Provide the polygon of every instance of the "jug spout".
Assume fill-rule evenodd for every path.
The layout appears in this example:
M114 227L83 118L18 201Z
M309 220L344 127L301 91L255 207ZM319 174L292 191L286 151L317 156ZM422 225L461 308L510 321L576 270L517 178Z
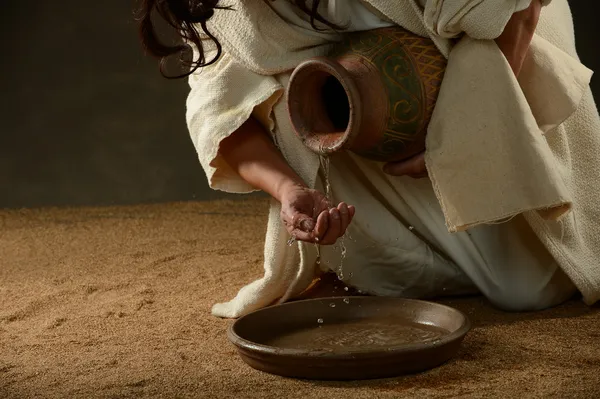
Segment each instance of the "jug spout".
M292 73L286 94L289 115L293 129L307 147L318 154L325 155L342 150L349 150L368 159L384 162L403 160L424 151L427 128L437 99L446 66L446 60L430 39L418 36L400 27L395 27L348 34L329 56L310 59L300 64Z
M317 154L326 155L349 147L360 130L362 111L361 97L355 84L349 72L337 61L322 57L318 57L306 61L300 64L291 75L286 94L289 114L292 126L305 145Z

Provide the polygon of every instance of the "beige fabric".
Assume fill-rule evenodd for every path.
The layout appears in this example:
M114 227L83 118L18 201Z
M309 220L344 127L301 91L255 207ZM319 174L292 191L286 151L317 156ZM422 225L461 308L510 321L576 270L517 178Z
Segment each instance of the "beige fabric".
M317 55L325 54L328 49L327 45L336 40L337 36L333 34L322 37L314 35L308 35L300 30L292 28L284 21L266 4L262 1L249 1L235 0L230 2L234 10L218 10L206 25L216 35L226 51L231 54L232 58L248 69L260 75L273 75L290 70L307 58Z
M539 238L582 292L588 304L596 301L600 292L600 272L596 259L600 258L600 239L597 226L600 220L594 184L600 178L597 157L593 157L600 149L597 133L600 129L598 117L587 83L590 73L578 63L572 41L572 26L567 1L556 0L543 12L540 29L519 86L508 72L508 63L496 63L501 55L493 43L465 38L457 49L473 59L480 69L470 69L471 75L462 73L454 56L449 61L450 78L446 78L440 99L452 98L446 86L454 81L480 81L485 86L466 91L463 102L482 100L481 91L492 91L519 104L515 109L510 103L496 102L497 108L487 108L487 114L471 114L462 120L462 129L444 127L445 107L436 107L434 127L429 131L429 140L434 149L428 149L428 167L436 184L436 192L450 231L481 223L497 222L512 214L523 213ZM256 106L269 98L273 103L285 86L288 72L302 59L326 52L333 36L319 39L300 34L285 24L262 2L240 2L235 5L236 11L219 11L210 26L222 42L226 53L222 60L201 72L198 81L192 82L192 94L188 103L188 122L201 160L213 187L233 191L249 191L239 177L228 174L218 155L218 143L237 128ZM246 287L229 303L215 305L214 314L225 317L236 317L278 299L284 300L302 291L314 277L314 257L310 247L299 243L297 247L286 247L287 235L279 220L278 204L272 203L265 252L265 277ZM513 141L494 134L491 138L503 140L502 152L493 146L497 141L480 140L478 151L488 157L472 160L473 137L453 155L453 163L441 157L435 146L436 142L452 141L456 131L486 124L508 129L511 125L500 121L518 119L516 124L526 133L517 151L509 151ZM314 186L319 163L317 158L305 149L291 131L283 102L278 101L268 127L276 120L275 139L289 163L309 185ZM449 40L433 33L434 24L427 26L423 14L428 9L413 1L368 0L370 4L393 21L419 34L429 34L444 54L449 54ZM507 169L524 172L515 186L505 183L506 190L489 194L489 175L476 172ZM441 168L435 164L442 158L457 179L469 182L469 186L449 187L437 177ZM569 205L574 211L560 222L548 221L532 210L558 209L542 216L553 218ZM547 181L546 193L529 190L532 195L521 197L531 183L537 184L539 176ZM248 74L248 87L238 87L229 81L233 73ZM218 106L202 103L201 93L209 89L219 99ZM247 97L252 85L265 85L262 75L275 75L263 90ZM500 7L490 14L502 19L514 11L515 7ZM487 198L475 208L460 206L462 199ZM547 131L569 116L578 102L584 89L584 99L574 116L553 130ZM548 97L561 99L555 112L546 112ZM553 69L553 64L543 62L558 57L565 68ZM222 110L234 110L235 118L219 118ZM544 92L537 91L540 81L536 76L544 76ZM499 71L500 75L489 80L489 71ZM454 21L441 14L438 20ZM483 27L489 25L483 19L480 23ZM495 2L476 1L483 5ZM563 74L570 70L574 75Z
M528 211L537 210L544 218L557 219L571 208L573 200L564 180L569 177L561 173L543 134L556 127L574 112L589 82L590 71L540 37L536 37L532 44L532 57L521 77L522 85L517 81L506 60L493 42L464 38L452 51L449 64L428 132L426 162L450 231L464 230L471 226L499 221ZM502 83L498 85L489 84L490 76ZM521 115L517 119L510 115Z
M232 133L248 119L256 106L259 120L267 124L272 106L282 96L281 84L273 77L262 76L250 71L232 57L229 52L225 52L213 67L205 68L200 72L190 76L189 81L191 89L187 99L187 120L194 146L199 150L199 159L208 176L209 183L212 188L230 192L246 193L256 190L236 174L223 159L217 157L220 141ZM230 76L236 76L237 84L232 86ZM213 57L211 51L206 58ZM211 111L218 108L218 112ZM218 99L218 104L213 103Z
M333 201L347 201L356 206L357 212L344 238L337 245L321 247L321 267L333 271L347 284L374 295L385 296L428 298L467 293L480 292L500 308L510 310L536 310L559 304L573 294L574 287L548 251L537 238L521 215L506 223L490 226L482 225L465 232L450 234L446 231L444 217L429 180L388 176L378 163L344 152L330 157L329 172Z
M448 38L456 37L464 33L474 39L493 39L499 36L513 13L526 9L530 5L531 0L436 0L429 0L425 2L424 15L424 21L427 28L435 35Z
M392 26L395 24L382 15L374 12L370 9L360 0L324 0L319 3L318 10L319 14L325 16L328 21L342 27L344 31L348 32L363 31ZM327 25L314 20L315 25L320 29L317 30L313 27L309 15L296 6L288 0L270 0L269 5L278 15L288 23L299 28L303 29L305 34L321 37L323 37L323 30L329 29Z

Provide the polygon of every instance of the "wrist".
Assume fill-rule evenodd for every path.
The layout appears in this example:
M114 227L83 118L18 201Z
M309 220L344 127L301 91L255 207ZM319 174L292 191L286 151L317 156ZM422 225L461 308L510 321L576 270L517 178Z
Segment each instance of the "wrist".
M298 177L296 178L285 176L275 185L274 191L271 195L278 201L281 202L285 199L286 195L292 192L301 189L305 189L309 187Z

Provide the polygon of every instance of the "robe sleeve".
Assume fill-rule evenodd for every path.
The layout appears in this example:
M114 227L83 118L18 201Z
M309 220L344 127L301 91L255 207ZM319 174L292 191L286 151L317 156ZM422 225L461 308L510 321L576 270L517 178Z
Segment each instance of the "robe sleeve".
M428 128L426 163L435 191L445 216L449 231L461 231L478 225L499 223L520 214L535 211L546 220L557 220L572 209L573 199L568 170L564 168L551 147L552 131L575 113L588 87L593 72L576 59L538 34L542 29L553 29L542 16L519 77L515 76L505 58L493 40L505 29L501 21L508 20L513 13L529 6L531 0L429 0L427 4L429 15L428 28L438 29L440 34L447 36L465 34L451 52L434 111ZM562 22L567 27L570 16L565 15ZM552 4L545 12L555 12Z
M513 14L528 8L532 0L428 0L424 8L424 21L427 29L435 35L446 38L455 38L464 33L474 39L494 39L500 36L509 20ZM542 0L543 7L547 5L553 0Z
M188 129L200 162L206 174L209 185L212 189L235 193L246 193L257 190L245 181L229 166L220 153L220 143L235 131L252 116L269 131L273 133L274 123L271 110L283 94L283 87L273 76L261 75L251 71L224 51L216 63L199 69L189 77L190 90L186 103L186 118ZM215 52L211 52L207 56L208 60Z

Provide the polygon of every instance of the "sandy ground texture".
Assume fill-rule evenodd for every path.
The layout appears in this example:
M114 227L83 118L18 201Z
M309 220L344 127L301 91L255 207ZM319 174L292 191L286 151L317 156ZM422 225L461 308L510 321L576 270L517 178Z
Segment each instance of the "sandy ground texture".
M600 308L588 308L576 300L555 309L531 314L508 314L493 309L481 297L445 301L467 313L475 324L456 359L438 368L421 374L392 379L345 383L292 380L262 373L245 366L228 340L225 332L231 321L213 318L208 311L214 302L231 298L239 287L262 274L262 238L265 231L267 204L264 200L238 202L188 203L129 207L0 211L0 398L134 398L153 397L178 398L316 398L513 397L600 398Z

